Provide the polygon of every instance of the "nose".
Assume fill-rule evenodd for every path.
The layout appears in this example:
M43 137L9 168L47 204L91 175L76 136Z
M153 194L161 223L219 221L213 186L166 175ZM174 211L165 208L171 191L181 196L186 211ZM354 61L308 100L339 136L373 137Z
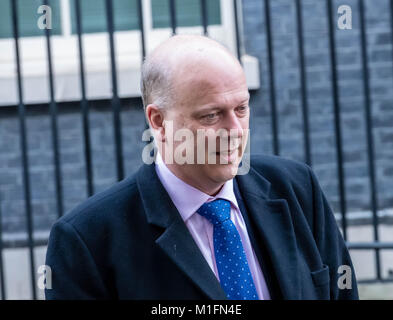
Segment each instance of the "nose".
M236 148L240 145L243 140L243 136L245 135L243 125L244 127L244 122L237 115L234 111L228 111L225 115L221 124L220 130L221 134L216 138L220 140L219 141L221 148L228 149L232 149ZM227 145L224 148L223 145Z
M228 112L227 116L225 119L224 127L228 132L229 135L234 135L240 138L243 136L243 130L246 128L243 128L243 124L241 120L236 114L234 110L233 110L229 112Z

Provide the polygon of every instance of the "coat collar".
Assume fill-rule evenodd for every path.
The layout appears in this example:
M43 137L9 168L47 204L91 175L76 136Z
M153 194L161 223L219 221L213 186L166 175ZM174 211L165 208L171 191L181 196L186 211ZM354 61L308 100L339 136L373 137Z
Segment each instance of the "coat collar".
M247 175L237 176L238 185L244 201L248 210L248 214L254 222L264 244L272 262L275 275L278 281L280 291L284 299L300 299L301 295L299 265L297 244L293 225L291 215L287 201L276 196L271 184L260 174L255 169L251 168Z
M156 243L169 257L209 298L217 300L222 300L226 299L226 295L217 279L192 237L180 215L166 191L162 185L155 171L154 165L143 165L137 174L137 183L146 214L148 223L158 226L164 229L161 235L156 239Z
M137 174L137 184L146 214L148 223L158 226L164 229L161 235L157 238L156 243L189 278L211 299L226 299L226 295L188 230L180 215L160 181L153 165L143 165ZM251 167L249 173L243 176L237 176L236 178L251 218L255 221L258 231L261 235L271 259L284 299L296 299L300 297L300 287L296 240L287 201L283 199L275 199L270 195L271 183Z

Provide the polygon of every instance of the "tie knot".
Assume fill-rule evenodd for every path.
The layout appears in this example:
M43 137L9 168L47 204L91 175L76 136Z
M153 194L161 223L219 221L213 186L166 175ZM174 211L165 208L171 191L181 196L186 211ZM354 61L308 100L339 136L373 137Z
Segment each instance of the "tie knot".
M198 213L206 218L214 225L222 223L230 218L230 202L226 200L222 199L218 199L211 202L207 202L202 205L197 211Z

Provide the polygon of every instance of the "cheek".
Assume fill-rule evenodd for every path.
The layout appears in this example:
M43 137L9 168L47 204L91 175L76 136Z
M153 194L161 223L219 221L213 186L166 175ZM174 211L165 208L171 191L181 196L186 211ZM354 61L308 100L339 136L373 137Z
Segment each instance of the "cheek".
M174 138L176 134L178 132L179 132L178 134L182 133L182 130L187 129L187 123L182 115L180 115L174 114L176 115L172 115L172 117L168 117L168 118L166 121L170 122L170 124L172 127L172 132ZM177 143L179 142L174 142Z
M248 129L249 127L249 112L246 117L241 118L240 122L243 129Z

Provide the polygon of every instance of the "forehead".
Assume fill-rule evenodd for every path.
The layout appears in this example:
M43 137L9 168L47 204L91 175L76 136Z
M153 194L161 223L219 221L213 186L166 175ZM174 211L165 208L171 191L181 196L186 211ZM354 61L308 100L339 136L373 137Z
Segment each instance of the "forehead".
M177 102L181 105L190 106L210 104L232 104L241 103L248 99L249 95L245 77L243 70L240 65L231 57L221 57L213 56L206 59L194 59L183 64L174 75L173 83Z

